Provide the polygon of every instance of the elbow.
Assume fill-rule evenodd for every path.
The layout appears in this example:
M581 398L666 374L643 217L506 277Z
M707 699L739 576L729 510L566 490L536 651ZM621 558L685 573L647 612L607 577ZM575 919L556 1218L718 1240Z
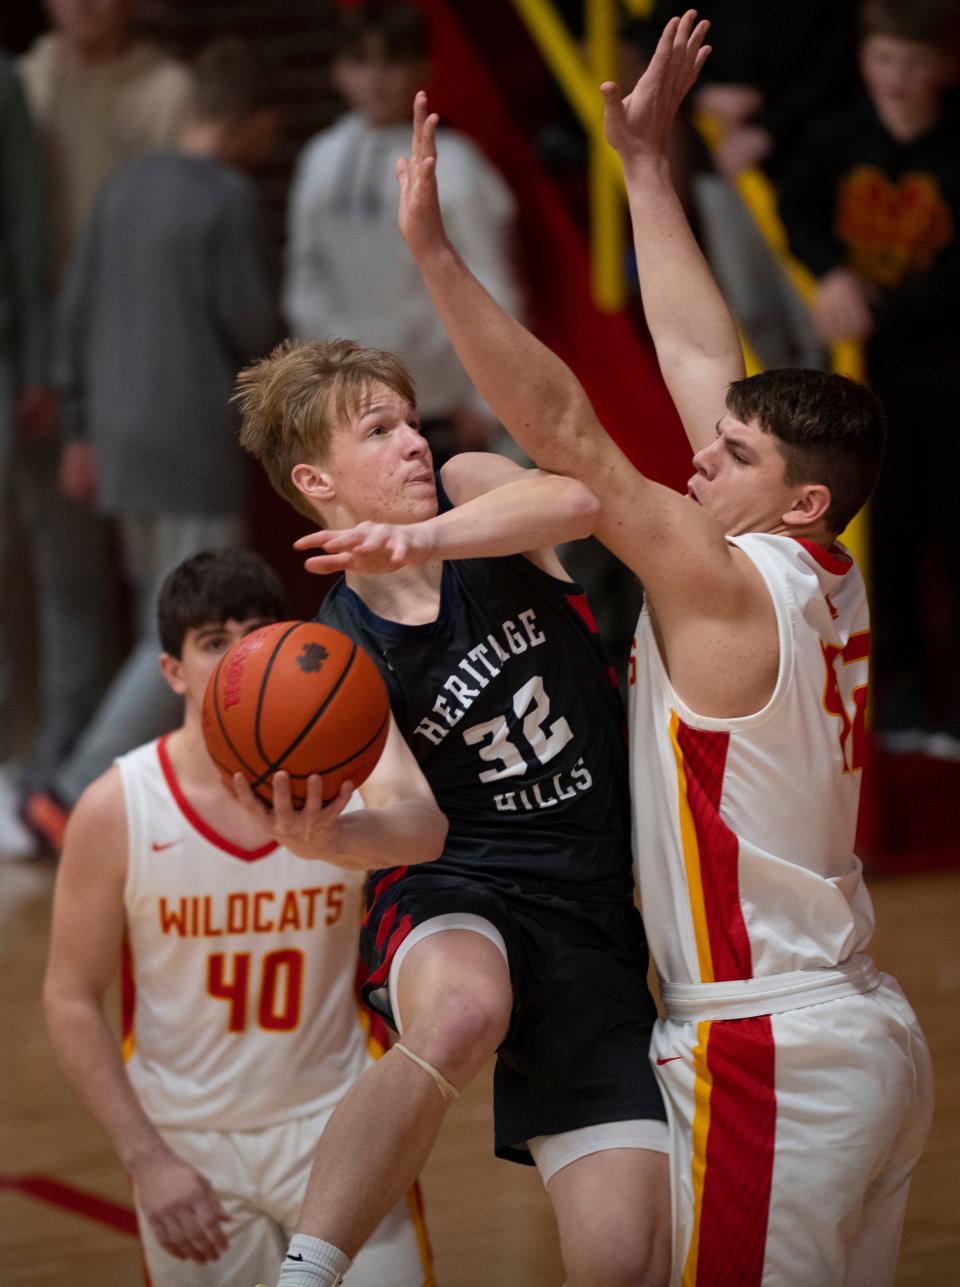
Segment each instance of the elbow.
M567 479L569 512L572 527L579 538L591 535L594 531L602 511L601 502L586 485L574 479Z
M433 824L431 845L429 847L431 861L440 857L444 850L449 829L449 823L445 814L437 810Z
M54 1042L60 1029L64 1006L64 1000L61 990L48 969L43 985L42 996L42 1008L47 1030Z
M420 848L420 861L424 863L435 861L442 855L446 842L449 826L448 818L438 808L433 807L427 820Z

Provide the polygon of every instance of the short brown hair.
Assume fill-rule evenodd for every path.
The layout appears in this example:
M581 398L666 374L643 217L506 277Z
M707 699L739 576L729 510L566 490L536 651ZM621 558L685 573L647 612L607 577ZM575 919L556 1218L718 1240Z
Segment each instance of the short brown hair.
M340 55L360 60L366 55L371 37L377 39L381 44L385 59L391 64L426 62L430 51L429 28L426 17L421 9L403 0L367 0L342 10L338 26L337 44Z
M956 52L960 30L960 5L957 0L864 0L860 10L860 36L862 41L872 36L882 36L949 49Z
M275 104L264 61L255 47L239 37L224 37L205 46L196 59L193 69L193 98L195 114L203 121L234 121L243 119Z
M415 406L416 398L412 377L403 362L393 354L362 346L354 341L340 339L299 344L290 340L283 341L269 356L239 372L234 400L241 410L240 444L262 464L275 490L301 513L315 520L316 514L292 481L291 471L298 462L324 463L328 455L331 429L355 414L369 386L379 382Z
M843 376L810 369L769 370L730 384L725 404L742 421L756 420L762 430L773 435L785 460L784 482L789 486L805 483L821 483L830 488L831 503L824 519L832 532L840 533L870 497L879 475L885 435L884 417L880 401L864 385Z
M225 548L201 551L180 564L166 576L159 594L157 605L157 619L161 644L164 651L177 658L182 658L183 642L188 630L211 625L221 625L230 620L241 622L253 618L262 618L266 621L282 620L287 612L286 594L277 574L259 554L243 549Z

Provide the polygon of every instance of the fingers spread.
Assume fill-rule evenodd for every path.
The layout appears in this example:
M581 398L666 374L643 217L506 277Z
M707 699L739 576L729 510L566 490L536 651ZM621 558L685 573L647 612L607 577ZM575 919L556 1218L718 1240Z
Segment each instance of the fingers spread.
M324 529L299 537L293 544L293 548L299 550L315 548L325 548L332 534L330 530Z
M246 778L240 772L233 774L232 781L233 793L240 804L250 813L258 817L265 825L269 825L269 809L255 794Z
M319 819L323 811L323 778L317 774L312 774L307 778L306 791L306 802L303 809L302 816L306 824L312 823Z
M412 158L414 162L419 160L422 153L424 125L427 115L427 99L424 91L420 90L416 93L414 101L412 150Z
M304 566L306 571L313 574L326 575L344 570L349 566L351 560L349 552L335 555L315 555L305 559Z
M290 776L286 771L280 770L272 775L270 783L273 799L273 808L277 826L282 829L288 827L293 820L295 811L292 800L292 793Z
M437 154L436 149L436 136L439 120L439 116L435 113L431 113L424 122L422 140L422 160L426 163L435 162ZM429 172L429 165L425 165L425 169ZM424 95L424 105L426 100Z

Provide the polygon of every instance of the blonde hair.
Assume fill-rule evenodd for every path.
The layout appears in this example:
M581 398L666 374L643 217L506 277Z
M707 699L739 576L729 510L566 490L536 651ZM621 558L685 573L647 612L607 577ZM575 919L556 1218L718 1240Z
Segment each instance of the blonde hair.
M233 400L241 411L240 445L261 462L274 489L303 515L316 520L317 514L293 482L291 472L297 463L325 463L329 451L331 429L355 415L372 384L381 383L415 406L413 378L401 360L388 352L364 347L354 341L340 339L299 344L288 339L275 348L269 356L240 371Z

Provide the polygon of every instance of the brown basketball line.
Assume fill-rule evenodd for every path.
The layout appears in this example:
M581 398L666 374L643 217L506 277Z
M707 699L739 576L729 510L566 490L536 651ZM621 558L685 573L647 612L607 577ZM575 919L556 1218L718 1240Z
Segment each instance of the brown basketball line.
M269 764L271 759L266 753L262 745L259 732L263 701L268 679L277 656L287 639L304 623L295 621L276 642L260 680L253 730L255 744L262 761Z
M313 769L306 773L295 773L285 770L292 780L304 780L315 773L321 775L334 771L358 758L375 743L383 731L389 720L390 714L389 710L375 732L366 743L358 748L349 756L336 763L327 765L321 769Z
M219 698L219 677L228 653L219 662L213 676L214 692L213 708L222 737L238 763L245 769L247 774L253 776L257 771L253 769L238 751L228 733L221 716ZM232 776L236 770L228 768L211 755L215 763L225 772ZM258 798L265 799L258 791ZM272 802L267 798L266 803Z
M267 779L305 738L328 707L343 685L357 654L357 643L351 640L351 652L336 682L312 717L293 741L268 766L251 784L254 790L265 783ZM258 750L265 761L269 758L264 752L259 739L259 722L264 691L275 654L270 659L262 680L258 700L254 732ZM291 631L278 642L277 649L280 647Z

